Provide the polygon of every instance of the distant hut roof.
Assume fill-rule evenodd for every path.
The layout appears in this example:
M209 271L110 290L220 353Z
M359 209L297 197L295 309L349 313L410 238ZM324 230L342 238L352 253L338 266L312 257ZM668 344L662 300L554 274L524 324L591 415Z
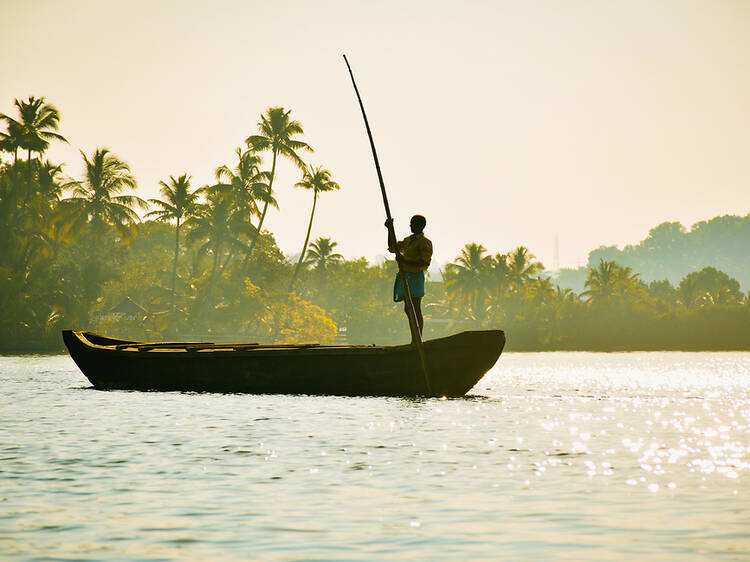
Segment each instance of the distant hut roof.
M128 297L126 297L116 306L110 310L110 313L118 313L128 315L145 315L149 312Z

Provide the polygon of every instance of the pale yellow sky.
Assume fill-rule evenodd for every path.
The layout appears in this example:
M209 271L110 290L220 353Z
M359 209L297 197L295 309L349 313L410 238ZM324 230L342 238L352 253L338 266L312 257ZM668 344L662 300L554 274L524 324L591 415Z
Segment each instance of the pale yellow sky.
M189 172L196 187L212 180L216 166L234 163L234 150L255 129L259 114L271 104L292 108L315 152L308 161L329 168L343 190L321 196L312 235L334 237L347 258L385 254L384 216L377 180L357 103L341 55L346 52L353 66L375 136L397 229L403 235L413 212L425 213L439 263L453 259L465 243L479 241L492 251L507 251L523 243L551 268L555 234L559 237L561 266L584 264L589 251L599 245L637 243L653 225L670 219L690 224L717 215L750 213L750 1L482 1L440 2L122 1L0 0L0 112L10 112L15 97L45 96L62 111L61 131L72 144L50 150L50 159L65 162L68 175L81 176L80 154L104 145L133 166L141 197L157 197L159 179ZM312 197L292 187L299 172L283 166L275 185L282 211L269 213L267 223L286 253L300 252Z

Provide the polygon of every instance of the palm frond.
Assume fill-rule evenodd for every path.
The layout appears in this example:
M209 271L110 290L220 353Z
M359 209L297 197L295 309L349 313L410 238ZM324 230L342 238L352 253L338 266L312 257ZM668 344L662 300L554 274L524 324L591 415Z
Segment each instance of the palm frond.
M137 196L133 195L121 195L112 198L112 200L117 202L117 203L126 205L129 207L134 207L136 206L144 210L149 208L148 202Z

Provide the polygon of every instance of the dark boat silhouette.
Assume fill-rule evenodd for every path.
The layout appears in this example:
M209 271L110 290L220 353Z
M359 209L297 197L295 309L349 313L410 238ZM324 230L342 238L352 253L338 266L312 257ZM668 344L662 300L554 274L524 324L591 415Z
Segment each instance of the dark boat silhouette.
M423 369L417 352L412 345L385 346L285 345L241 344L198 342L140 342L111 338L84 331L64 330L63 338L72 358L95 388L153 391L182 391L269 394L295 394L361 396L428 396ZM502 351L505 341L504 333L499 330L465 332L424 342L433 396L461 396L471 389L496 362Z

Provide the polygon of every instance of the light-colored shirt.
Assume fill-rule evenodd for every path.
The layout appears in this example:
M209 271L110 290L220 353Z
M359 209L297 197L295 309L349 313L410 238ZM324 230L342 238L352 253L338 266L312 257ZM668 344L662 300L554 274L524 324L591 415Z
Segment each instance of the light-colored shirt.
M426 271L431 261L433 250L431 241L425 237L423 233L414 234L397 243L397 248L406 260L424 262L428 265L420 266L407 263L402 264L404 271L414 273L422 272Z

